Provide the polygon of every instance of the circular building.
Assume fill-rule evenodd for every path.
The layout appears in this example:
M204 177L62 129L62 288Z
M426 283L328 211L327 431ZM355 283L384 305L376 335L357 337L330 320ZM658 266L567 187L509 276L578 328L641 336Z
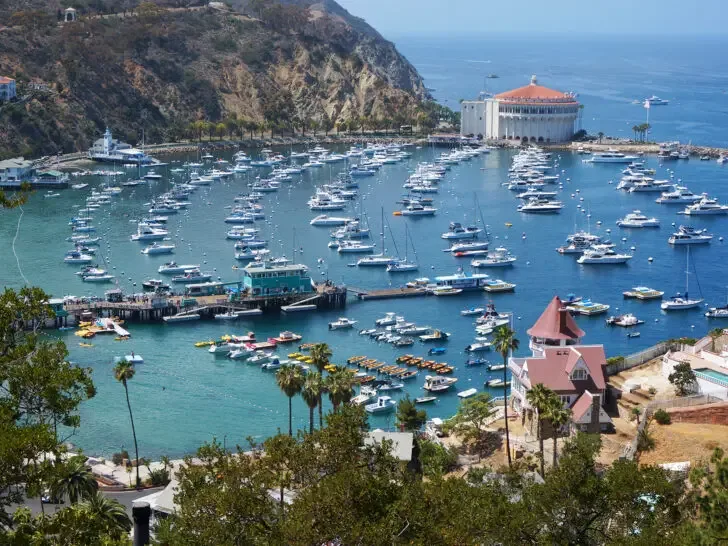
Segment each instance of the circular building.
M560 142L570 140L575 132L575 125L579 112L579 105L573 94L561 92L538 85L536 76L532 76L530 84L520 88L498 94L486 101L486 138L492 139L519 140L523 142Z

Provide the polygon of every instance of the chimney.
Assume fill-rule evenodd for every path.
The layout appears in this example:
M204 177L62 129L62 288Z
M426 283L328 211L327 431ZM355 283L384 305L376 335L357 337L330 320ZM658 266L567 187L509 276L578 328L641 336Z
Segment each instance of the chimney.
M559 310L559 332L564 332L568 331L568 329L566 323L567 317L565 316L569 313L565 307L561 307Z
M600 396L589 393L591 397L591 418L589 426L589 433L600 433L600 408L601 410L600 401Z
M133 526L133 546L145 546L149 544L150 538L150 526L151 508L148 502L139 502L133 504L132 510Z

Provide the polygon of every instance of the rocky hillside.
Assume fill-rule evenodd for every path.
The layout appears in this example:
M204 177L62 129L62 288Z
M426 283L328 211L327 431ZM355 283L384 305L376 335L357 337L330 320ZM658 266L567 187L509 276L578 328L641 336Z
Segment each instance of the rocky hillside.
M117 136L130 142L139 142L143 129L149 142L173 140L205 130L250 131L264 124L279 131L303 130L304 126L330 128L346 124L395 125L421 119L429 98L419 74L394 47L361 19L353 17L332 0L316 2L309 0L230 0L224 10L177 0L149 2L98 0L78 1L80 19L74 23L59 23L61 5L52 0L9 0L0 6L0 73L17 79L22 100L14 104L0 105L0 157L19 154L30 156L85 149L108 125Z

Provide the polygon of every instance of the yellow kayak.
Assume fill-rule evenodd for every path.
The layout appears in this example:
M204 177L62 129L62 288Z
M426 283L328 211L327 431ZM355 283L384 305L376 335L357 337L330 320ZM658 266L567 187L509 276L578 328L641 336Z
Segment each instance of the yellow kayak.
M93 344L90 344L81 342L80 341L79 346L87 348L93 347Z

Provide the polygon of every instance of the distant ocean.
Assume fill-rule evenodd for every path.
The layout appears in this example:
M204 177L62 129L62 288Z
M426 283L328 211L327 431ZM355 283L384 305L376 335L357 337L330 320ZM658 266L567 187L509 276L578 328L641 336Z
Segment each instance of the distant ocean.
M646 110L631 102L655 95L670 101L668 106L653 107L650 112L651 139L659 141L678 140L684 143L728 147L728 64L725 60L728 38L671 37L579 36L574 37L501 35L480 38L444 36L390 36L399 49L418 70L437 100L454 109L459 109L459 99L475 98L481 90L496 93L526 85L534 73L542 85L564 91L574 91L584 105L583 128L592 133L602 132L614 137L632 137L632 126L646 122ZM485 79L490 74L499 75L498 79Z

